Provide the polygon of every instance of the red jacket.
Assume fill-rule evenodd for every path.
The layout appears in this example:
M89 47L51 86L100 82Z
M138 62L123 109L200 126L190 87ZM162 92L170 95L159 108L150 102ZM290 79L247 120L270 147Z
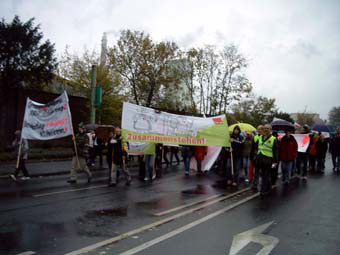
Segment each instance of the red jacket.
M205 155L207 152L207 147L205 146L195 146L194 149L194 155L197 160L204 160Z
M286 135L282 137L280 144L280 160L285 161L291 161L295 159L297 157L298 145L295 138L292 135L288 138Z

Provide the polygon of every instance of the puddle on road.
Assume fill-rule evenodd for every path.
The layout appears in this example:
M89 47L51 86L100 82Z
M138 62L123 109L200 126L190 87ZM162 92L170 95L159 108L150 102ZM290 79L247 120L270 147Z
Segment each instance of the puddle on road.
M217 193L214 190L211 185L197 185L195 188L191 189L183 190L182 192L183 194L196 195L213 194Z

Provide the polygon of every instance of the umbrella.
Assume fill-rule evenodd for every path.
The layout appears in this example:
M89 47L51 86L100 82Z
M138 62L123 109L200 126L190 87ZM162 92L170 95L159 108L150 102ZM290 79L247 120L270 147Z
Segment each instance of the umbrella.
M99 126L96 124L87 124L83 126L86 128L84 129L89 130L94 130Z
M330 132L330 128L326 125L322 124L317 124L313 126L312 131L323 132L329 133Z
M238 124L234 124L230 126L229 125L229 130L232 131L234 130L235 126L239 126L242 132L251 132L256 131L256 128L249 124L245 123L236 123Z
M294 130L295 128L293 124L285 120L280 119L276 118L275 118L273 122L271 123L273 131L274 130L278 130L276 131L289 129L291 130Z

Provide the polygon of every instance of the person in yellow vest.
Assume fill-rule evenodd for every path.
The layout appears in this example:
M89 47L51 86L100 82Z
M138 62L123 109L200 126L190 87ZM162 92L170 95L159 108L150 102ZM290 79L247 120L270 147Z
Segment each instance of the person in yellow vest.
M263 134L258 139L257 153L256 160L256 166L259 170L261 179L262 179L261 187L260 191L262 196L268 194L271 188L271 174L272 170L277 166L278 162L278 148L277 139L272 135L271 131L271 126L268 124L266 124L263 129Z
M257 188L259 181L259 172L258 168L255 163L255 160L254 160L257 154L257 150L258 144L259 139L263 132L263 125L259 125L257 128L257 133L254 137L253 139L251 152L250 157L250 158L253 162L254 167L254 171L252 185L252 189L257 192L258 188Z

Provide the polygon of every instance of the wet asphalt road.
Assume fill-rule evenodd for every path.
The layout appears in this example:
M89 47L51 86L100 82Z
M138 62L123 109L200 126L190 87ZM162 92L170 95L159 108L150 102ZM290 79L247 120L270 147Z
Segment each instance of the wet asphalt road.
M295 182L288 187L279 186L269 197L261 199L252 192L246 191L234 197L208 205L198 204L169 213L163 216L155 216L154 214L191 203L199 202L203 199L219 199L217 195L227 195L237 191L217 184L221 178L213 173L203 177L191 176L185 179L181 165L170 170L152 184L147 184L135 179L130 187L124 187L124 180L115 188L106 187L106 172L96 172L94 180L91 184L87 184L85 179L80 179L79 183L72 186L66 183L67 176L55 176L33 179L28 182L16 184L4 179L0 179L0 254L18 254L29 251L39 254L67 254L115 237L120 238L122 234L162 220L174 217L164 224L159 224L145 231L136 233L120 241L92 250L85 254L122 254L134 254L132 249L147 244L150 248L138 250L137 254L229 254L233 239L235 235L262 225L273 222L263 233L278 239L278 243L269 254L340 254L340 198L340 175L333 174L328 159L326 174L310 176L307 183ZM263 246L254 242L249 242L236 254L255 254L261 250ZM212 214L233 206L248 198L249 200L232 209L221 213L213 217ZM200 205L202 209L184 213Z

